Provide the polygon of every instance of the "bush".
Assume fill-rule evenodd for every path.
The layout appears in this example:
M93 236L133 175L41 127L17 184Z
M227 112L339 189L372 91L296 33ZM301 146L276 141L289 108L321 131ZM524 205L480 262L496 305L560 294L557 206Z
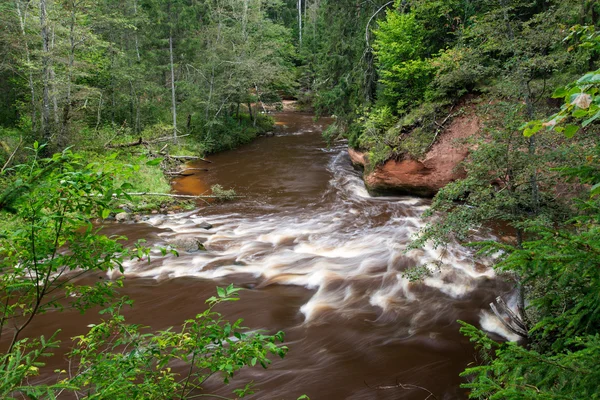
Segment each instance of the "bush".
M10 321L12 339L4 354L0 356L0 398L55 398L59 393L71 392L76 398L105 399L162 399L174 396L184 399L205 396L202 386L206 379L216 373L220 373L226 384L240 368L257 365L267 368L270 353L283 357L288 349L276 343L283 341L283 334L247 333L240 320L230 323L213 309L220 303L239 300L239 290L231 286L217 289L217 295L207 300L208 308L194 318L184 322L181 328L152 333L137 325L127 324L120 312L123 306L132 304L126 298L115 302L116 288L122 281L101 280L93 285L80 284L78 279L83 275L118 269L122 272L125 258L149 258L150 250L138 244L132 249L123 247L123 237L106 237L90 222L95 218L108 216L113 195L128 197L125 192L129 184L116 184L114 177L120 170L112 164L88 162L87 158L67 150L46 159L40 158L43 147L36 144L29 163L13 168L15 176L0 195L0 211L11 223L0 227L0 329L5 330ZM22 338L24 330L39 313L69 308L83 312L97 306L107 307L102 313L110 315L108 319L92 326L88 333L75 338L75 346L69 354L69 371L55 371L57 384L29 383L44 365L43 359L52 356L51 351L61 344L53 337L32 339ZM244 389L233 391L240 397L253 392L248 384ZM182 373L172 367L174 363L183 364Z

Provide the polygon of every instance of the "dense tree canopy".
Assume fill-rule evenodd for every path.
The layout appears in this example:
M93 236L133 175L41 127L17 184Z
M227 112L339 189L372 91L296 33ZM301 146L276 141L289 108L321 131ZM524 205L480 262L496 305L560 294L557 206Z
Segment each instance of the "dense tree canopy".
M237 299L236 288L219 289L218 296L208 300L208 309L177 330L145 335L140 327L126 324L114 303L107 310L111 317L79 338L71 356L81 367L76 375L52 387L25 384L56 341L42 338L29 343L20 336L35 314L61 306L57 294L73 290L75 308L109 304L113 293L108 283L85 288L64 285L52 275L85 264L90 271L118 268L125 257L146 255L142 245L132 251L94 231L90 218L110 212L112 195L127 192L116 161L129 165L132 155L113 156L114 169L103 167L105 149L138 139L155 160L137 170L159 163L165 137L174 144L185 139L186 151L202 154L233 148L272 128L266 109L279 107L282 98L293 97L319 115L334 115L335 121L325 134L328 141L341 137L367 154L369 169L391 160L422 160L443 131L442 123L465 114L478 118L482 129L457 145L471 149L462 166L466 175L440 190L425 217L433 217L414 240L413 247L471 241L476 233L494 228L503 238L472 244L495 261L495 269L514 284L519 300L504 322L524 339L521 343L499 343L466 322L462 329L481 350L481 357L463 373L471 398L599 398L600 311L599 238L600 150L600 3L593 0L381 0L369 1L341 0L11 0L0 3L0 206L5 228L0 229L0 330L11 317L23 320L0 361L3 397L21 393L36 398L51 398L59 391L113 396L115 388L133 398L158 398L166 391L181 393L181 398L200 392L206 376L219 371L226 379L242 367L268 363L268 353L284 356L286 349L275 344L283 336L246 335L238 322L229 323L211 309L218 303ZM173 361L188 363L194 372L181 379L167 367ZM116 332L120 345L134 347L136 352L109 351L108 337ZM73 254L60 254L59 247L69 245ZM149 147L158 137L161 150ZM85 151L85 155L72 154L70 148Z

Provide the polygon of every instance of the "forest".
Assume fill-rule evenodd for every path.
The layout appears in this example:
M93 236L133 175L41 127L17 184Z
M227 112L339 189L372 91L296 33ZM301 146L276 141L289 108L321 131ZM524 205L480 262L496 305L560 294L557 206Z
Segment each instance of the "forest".
M204 386L216 375L226 384L243 368L267 368L274 358L290 355L284 332L252 332L223 316L219 304L240 301L240 288L225 284L208 300L204 311L173 329L151 331L126 321L121 310L133 303L118 294L126 279L81 280L114 270L123 273L130 261L177 255L181 251L169 246L156 249L141 240L133 244L118 236L104 236L98 223L123 211L123 203L142 214L170 207L178 211L197 209L197 201L235 201L236 192L219 186L191 200L173 200L169 176L178 173L183 161L198 160L240 147L276 130L275 116L292 98L298 112L333 118L322 136L329 146L343 143L360 155L366 186L372 195L423 195L427 177L414 186L374 183L388 165L424 164L460 121L474 121L476 128L451 142L464 153L450 180L425 192L432 200L407 250L446 249L459 243L472 249L473 257L490 261L495 272L518 294L508 305L500 297L489 309L517 340L509 341L491 334L473 321L458 321L457 327L476 349L476 362L461 366L461 395L475 399L600 399L600 3L594 0L85 0L5 0L0 7L0 397L38 399L71 398L121 399L214 398ZM52 336L29 337L28 326L41 315L67 309L91 313L101 310L103 320L67 344ZM415 264L401 274L414 285L436 275L447 260ZM57 369L49 379L38 379L47 360L63 346L68 346L69 371ZM256 395L248 382L230 398ZM439 398L425 388L421 398Z

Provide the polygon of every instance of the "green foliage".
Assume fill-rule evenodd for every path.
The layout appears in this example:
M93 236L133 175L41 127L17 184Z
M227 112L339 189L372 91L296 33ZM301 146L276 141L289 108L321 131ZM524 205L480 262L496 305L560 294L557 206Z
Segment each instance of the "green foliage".
M239 300L239 289L233 287L217 288L217 295L207 300L208 308L179 327L156 333L138 325L127 324L120 312L123 306L132 304L126 298L114 303L116 285L120 287L121 281L101 280L93 285L82 284L80 279L83 275L102 273L116 268L123 272L123 261L127 258L146 258L151 253L139 243L132 248L125 248L121 243L122 237L105 237L91 223L92 218L105 218L110 214L113 195L126 198L131 184L115 184L115 177L121 170L113 164L89 162L88 158L66 150L49 158L38 157L43 148L35 142L30 163L14 167L12 183L1 194L0 211L10 214L11 224L2 226L0 235L0 333L12 333L12 338L6 350L0 357L0 397L5 398L55 399L61 393L71 393L80 398L104 399L109 398L162 399L174 396L184 399L204 395L203 384L211 375L220 374L226 384L243 367L259 365L265 368L270 364L269 355L284 356L288 349L276 343L283 341L283 332L270 335L250 331L242 326L242 320L228 322L214 309L218 304ZM108 319L92 326L88 333L75 338L75 345L69 353L69 371L56 371L57 384L30 383L51 353L60 343L54 338L22 339L23 331L38 314L70 308L84 312L96 306L108 306L101 313L110 315ZM233 392L239 397L252 393L251 385ZM222 191L225 196L231 196L231 191Z
M35 340L25 339L17 341L10 352L1 355L0 360L0 394L3 398L8 399L13 398L14 393L18 392L31 398L55 398L55 393L61 389L69 388L69 384L60 384L48 386L31 386L27 384L28 379L37 376L40 368L45 365L42 359L52 357L51 350L59 347L59 342L52 337L47 340L43 336Z
M318 2L311 2L310 11L307 18L303 45L299 52L305 65L301 70L300 81L308 97L312 99L312 103L317 115L333 114L338 117L338 132L346 132L349 127L348 120L353 118L355 111L374 99L376 79L373 56L370 49L366 48L365 34L369 20L388 1L380 0L369 2L357 2L353 0L322 0ZM372 23L386 14L382 12L374 16Z
M571 139L581 125L583 131L592 129L594 109L590 110L596 91L593 72L556 91L553 97L564 99L564 104L559 112L543 122L539 120L521 124L524 136L515 138L511 132L508 143L501 135L479 144L467 163L468 177L443 189L436 197L433 207L439 210L442 203L446 213L441 222L430 224L421 239L428 237L438 244L450 235L456 235L463 240L469 236L468 228L490 217L510 223L517 231L517 245L493 241L472 244L480 249L479 254L496 257L495 269L517 280L522 318L529 328L526 346L514 343L497 343L477 328L462 322L462 331L481 351L481 364L467 368L462 375L470 380L462 386L470 390L470 398L501 399L543 399L599 398L598 383L600 376L596 367L600 351L600 275L597 256L600 247L599 210L597 195L598 179L597 155L600 149L597 141L582 139L578 143ZM572 178L592 185L589 198L575 203L568 213L555 213L545 196L553 191L543 186L543 180L549 179L554 183L564 181L563 185L572 184ZM544 127L562 133L571 141L566 141L549 133L530 138ZM519 121L513 115L511 123L505 121L503 128L515 133ZM518 187L520 173L528 189L524 194ZM490 163L495 163L497 169L506 171L499 177ZM500 190L489 191L491 178ZM507 150L494 151L498 143ZM547 178L549 166L555 175ZM585 157L571 158L576 153ZM563 119L571 123L561 126ZM462 201L454 207L452 203L458 200Z
M217 184L211 186L211 189L212 195L216 196L218 200L225 201L229 200L233 200L236 196L236 193L234 189L224 189L221 185Z
M488 223L502 221L514 229L520 241L529 226L547 226L567 220L574 212L569 200L555 196L556 184L567 181L558 168L584 163L587 156L594 154L587 143L566 142L556 135L539 138L536 151L532 154L529 140L523 136L519 128L522 124L522 108L515 109L509 102L483 106L488 119L480 137L471 138L467 144L474 148L462 165L467 174L466 178L450 183L437 194L427 215L440 214L440 218L429 222L414 245L419 246L432 239L435 245L443 245L455 238L461 241L467 241L477 229Z
M598 295L600 288L600 276L596 254L600 245L600 232L597 226L596 216L577 219L577 223L561 230L543 229L534 229L535 239L523 243L522 247L512 247L492 242L479 244L485 254L504 252L502 259L494 268L518 275L528 301L526 315L531 327L529 334L529 347L525 348L515 343L498 344L474 327L464 323L461 331L486 352L489 356L481 366L467 368L462 375L470 378L471 382L463 386L472 390L471 398L598 398L597 383L600 376L596 365L600 352L600 299Z
M435 76L431 84L431 90L430 97L446 99L457 98L475 90L477 86L486 76L488 72L486 67L482 63L482 56L474 49L469 47L457 46L439 52L435 57L431 59L431 64L435 71Z
M15 177L1 196L0 210L16 213L12 226L2 227L0 233L0 291L2 302L0 310L0 328L11 320L22 321L15 325L12 342L9 349L16 345L22 331L36 315L50 310L68 307L84 311L94 306L106 304L114 296L113 287L120 282L101 281L91 287L75 285L75 279L85 273L105 271L115 268L122 268L122 262L130 253L116 240L99 234L99 229L91 225L91 218L104 216L110 213L110 205L113 195L123 195L126 185L114 186L113 176L115 172L110 165L90 164L82 157L67 150L50 158L40 159L38 155L44 146L38 146L36 141L29 164L15 166Z
M239 300L238 289L231 285L226 288L217 288L217 296L207 300L208 308L194 318L185 321L181 328L157 332L148 331L146 327L126 323L120 312L120 307L112 307L108 310L110 318L93 326L87 334L74 338L75 346L69 356L78 366L73 378L65 377L63 383L78 388L74 391L91 399L98 398L164 399L174 395L182 399L191 398L203 392L203 383L214 374L220 374L224 382L228 383L240 369L257 365L267 368L270 354L283 357L288 349L275 343L283 341L283 332L272 335L265 335L259 332L247 333L241 319L232 323L225 320L214 308L221 303ZM234 391L239 398L253 393L250 384L243 389Z
M568 138L573 137L581 128L585 128L600 118L600 70L595 70L584 75L577 80L555 90L552 97L565 100L560 110L545 121L538 120L530 121L523 127L525 136L531 136L544 128L561 132ZM577 25L571 28L571 33L564 41L577 39L578 47L600 52L600 37L593 26L583 26ZM571 120L582 120L580 126Z
M171 54L173 58L174 89L178 131L182 134L190 134L203 145L204 152L214 152L239 146L272 127L268 118L251 116L239 106L254 103L254 115L260 105L278 103L280 94L294 92L295 51L291 43L291 30L267 17L275 5L265 5L263 0L230 0L220 3L179 0L166 3L148 0L119 2L108 0L98 2L57 0L51 2L46 18L52 29L52 52L41 49L40 30L40 1L17 0L3 5L0 21L7 29L0 37L0 47L8 49L6 67L0 67L0 87L8 86L8 96L0 96L2 109L11 115L0 119L0 127L20 128L21 137L47 142L50 150L61 150L70 145L77 145L79 149L98 149L115 136L151 137L146 129L168 125L173 136L173 113L171 100ZM40 109L49 108L49 121L42 121ZM48 136L40 139L43 125L48 125ZM169 37L173 45L173 52L169 51Z
M579 398L598 399L597 384L600 378L600 372L597 367L597 361L600 356L600 335L595 335L573 339L571 343L577 350L551 354L545 354L524 348L516 343L497 343L487 337L485 333L468 324L462 322L461 332L467 336L482 350L483 360L488 360L483 364L467 368L461 375L471 381L462 386L470 390L470 398L489 399L571 399Z
M434 70L430 63L426 60L421 59L423 52L424 29L416 20L414 14L399 14L391 10L387 15L386 20L381 22L376 33L376 40L374 44L374 51L378 61L380 77L380 83L383 87L380 98L381 101L394 107L394 112L400 112L423 99L426 90L433 76Z
M373 140L369 127L363 125L369 122L369 112L376 112L379 107L371 107L362 103L356 105L356 109L371 109L362 119L363 127L346 132L352 146L360 146L381 161L391 158L400 158L406 154L418 158L423 156L437 130L435 112L429 114L432 120L409 124L404 118L425 105L458 103L463 95L483 94L515 103L525 102L528 122L548 112L535 113L545 106L539 102L546 95L547 87L562 85L587 68L598 55L593 45L596 20L584 17L591 6L574 1L541 3L522 0L510 0L498 2L438 1L417 1L396 3L393 9L388 9L385 19L378 22L374 31L376 38L374 45L375 67L378 71L377 92L373 104L389 106L401 121L394 130L379 133L379 139ZM593 102L588 106L588 101L595 92L588 82L579 82L579 90L571 86L560 97L569 96L563 111L555 116L562 119L576 111L576 116L582 116L585 112L574 103L585 106L586 124L592 123L598 111ZM531 134L545 126L549 129L560 121L533 121L526 131ZM563 42L567 26L582 22L592 22L584 28L573 28L570 38ZM558 127L571 137L577 128L565 120L567 128ZM569 41L577 43L567 47ZM593 79L593 74L583 79Z

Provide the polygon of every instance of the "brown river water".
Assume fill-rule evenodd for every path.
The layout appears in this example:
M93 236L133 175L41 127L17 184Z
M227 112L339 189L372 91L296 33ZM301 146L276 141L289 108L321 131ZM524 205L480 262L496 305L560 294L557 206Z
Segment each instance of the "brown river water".
M457 375L469 364L477 361L471 343L459 333L458 319L481 326L497 337L510 337L489 312L489 304L498 294L509 294L510 286L482 264L474 262L470 251L455 244L444 252L430 248L405 253L409 240L424 223L419 216L428 208L429 200L410 197L371 197L363 185L360 172L353 170L343 142L328 148L320 136L329 121L300 113L278 113L278 128L274 137L263 137L239 149L211 156L212 164L200 163L196 167L209 169L173 182L174 191L199 195L216 182L246 197L230 202L208 206L201 203L195 211L178 214L152 216L147 222L109 225L106 232L127 235L132 241L143 237L152 245L163 245L178 240L197 239L204 242L207 252L181 252L179 257L155 255L152 262L131 262L126 265L126 287L121 291L135 300L134 308L126 312L127 320L165 330L204 310L204 300L215 293L215 287L233 283L244 288L239 302L226 304L218 310L230 318L244 318L246 327L271 331L285 330L289 354L282 360L275 360L268 370L257 368L241 371L231 385L224 387L216 380L209 385L211 392L226 396L249 381L255 381L258 392L251 399L295 399L304 393L312 399L466 399L466 392L458 387L464 380ZM84 316L73 313L54 313L38 317L29 333L49 333L61 327L63 340L86 331L86 325L101 318L92 311ZM443 257L444 265L421 283L410 283L401 273L409 267L436 262ZM399 383L422 386L433 393L434 397L422 389L378 388ZM60 353L48 365L54 369L63 362ZM199 226L203 221L214 225L208 230Z

